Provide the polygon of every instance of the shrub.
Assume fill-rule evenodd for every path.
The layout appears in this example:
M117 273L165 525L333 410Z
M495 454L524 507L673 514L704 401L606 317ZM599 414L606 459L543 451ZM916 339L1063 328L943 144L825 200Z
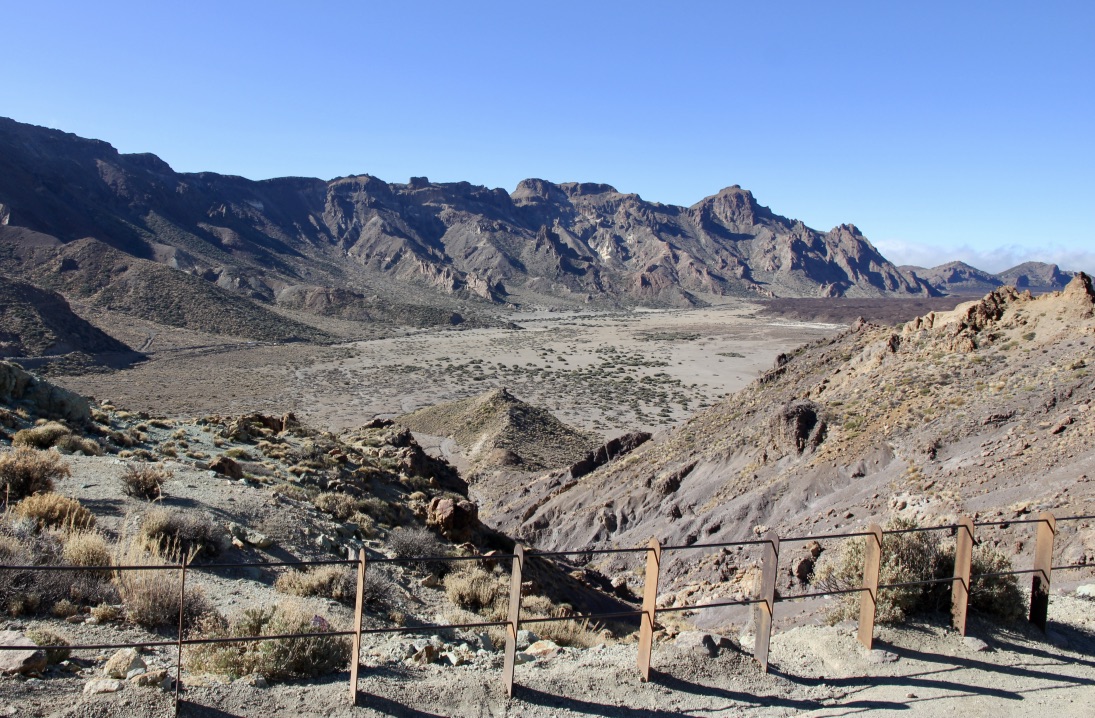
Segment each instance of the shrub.
M182 577L179 570L165 569L161 570L134 570L116 571L114 580L124 607L127 621L150 629L177 625L182 606L184 626L191 626L213 610L201 587L188 586L185 595L185 603L181 602L180 594ZM165 550L156 545L137 539L131 539L120 549L116 559L117 565L138 566L163 566L171 564L178 555L177 550Z
M349 661L350 641L339 636L321 636L305 638L195 645L186 655L186 663L189 670L225 675L235 678L255 674L274 680L317 676L342 669ZM202 638L224 638L301 633L326 633L334 630L326 620L299 605L280 604L273 608L253 608L230 620L211 614L197 625L197 635Z
M450 601L458 606L484 615L493 620L506 618L508 604L508 586L501 576L488 572L478 565L469 565L465 564L445 577L445 592Z
M116 607L110 604L104 603L91 609L90 613L95 619L101 623L113 622L119 620L121 616L121 611Z
M916 522L896 518L888 527L883 538L879 584L890 584L944 579L954 576L954 541L945 544L939 531L896 534L889 531L917 528ZM913 614L945 610L950 604L951 582L942 582L879 591L875 619L880 623L901 623ZM817 564L812 583L826 590L850 589L861 585L865 539L853 539L843 543L835 552L824 554ZM1005 620L1012 620L1023 612L1023 600L1014 576L973 580L969 604L971 609L984 612ZM973 552L972 574L1011 570L1010 560L1003 554L978 545ZM858 618L860 594L843 595L828 616L832 622Z
M340 521L344 521L348 519L357 511L358 503L354 498L345 494L330 492L324 492L315 496L313 500L313 504L322 511L331 515Z
M78 614L80 610L78 606L68 599L61 599L52 606L50 613L55 617L64 619Z
M275 589L280 592L301 597L318 597L332 599L352 606L356 600L356 573L348 566L320 566L309 570L300 571L294 570L280 576L275 583Z
M88 456L101 456L103 452L101 445L93 439L89 438L79 437L73 434L69 434L60 438L54 445L57 448L72 453L80 452Z
M0 609L14 616L36 612L66 599L77 602L88 600L103 600L111 596L111 588L101 577L85 572L61 571L38 571L8 568L0 574ZM46 566L64 563L62 542L57 534L38 531L36 522L9 514L0 518L0 565L33 565Z
M0 493L7 502L17 501L34 493L51 491L55 480L71 476L71 470L56 451L43 451L21 446L0 457Z
M410 559L429 557L442 557L448 555L448 551L435 534L427 529L419 527L398 527L391 532L388 537L388 546L397 558ZM419 560L408 562L408 566L440 576L444 575L449 569L448 563L444 561Z
M310 496L309 492L304 488L292 483L283 483L275 486L271 491L276 495L280 494L297 501L305 502L309 500Z
M91 567L96 566L111 566L111 553L106 539L101 533L89 531L75 531L67 534L63 539L63 548L62 555L64 562L70 565ZM104 575L109 576L109 571Z
M123 491L127 496L153 501L163 497L162 488L165 482L173 477L173 473L161 466L129 464L126 468L121 477L123 484Z
M75 531L87 530L95 525L95 516L76 500L53 492L32 494L15 506L15 515L34 521L39 528L62 528Z
M17 432L12 442L13 446L21 446L40 449L47 449L52 447L65 436L71 435L71 429L58 422L48 422L38 426Z
M146 514L141 524L141 536L149 543L174 560L182 556L195 558L199 556L216 556L220 550L217 527L204 515L196 512L190 513L156 508Z
M53 648L51 647L71 645L72 641L65 635L45 627L39 627L27 631L26 636L37 645L45 649L47 664L56 664L68 659L71 651L67 649Z

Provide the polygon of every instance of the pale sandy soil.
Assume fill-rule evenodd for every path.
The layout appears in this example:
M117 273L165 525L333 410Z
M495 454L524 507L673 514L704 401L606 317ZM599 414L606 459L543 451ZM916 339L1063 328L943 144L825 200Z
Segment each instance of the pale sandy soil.
M408 330L404 335L321 347L301 344L273 345L228 342L181 330L157 331L151 326L129 326L124 337L134 343L142 337L154 337L146 350L151 360L117 373L57 378L58 383L85 394L112 400L117 406L162 415L294 411L311 426L334 430L357 426L376 416L390 416L504 386L521 399L551 409L561 420L608 436L639 429L654 430L675 424L715 399L743 387L771 366L776 355L813 339L837 332L842 326L756 316L757 305L741 303L697 310L565 313L560 312L514 313L509 318L521 328Z

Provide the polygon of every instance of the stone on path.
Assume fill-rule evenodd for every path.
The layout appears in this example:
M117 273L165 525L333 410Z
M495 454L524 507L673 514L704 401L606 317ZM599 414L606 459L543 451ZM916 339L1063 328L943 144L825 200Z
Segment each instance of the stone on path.
M0 631L0 646L26 648L22 650L0 650L0 675L38 673L45 670L47 666L46 654L33 641L17 631Z

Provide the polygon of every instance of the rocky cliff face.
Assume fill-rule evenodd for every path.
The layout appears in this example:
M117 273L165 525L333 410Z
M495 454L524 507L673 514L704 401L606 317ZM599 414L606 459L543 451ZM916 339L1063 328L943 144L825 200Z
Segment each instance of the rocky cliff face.
M124 155L105 143L0 118L0 260L9 273L20 274L27 262L41 264L61 250L41 242L29 253L26 229L55 240L57 246L90 237L130 256L163 264L262 303L301 295L297 287L336 288L367 296L416 287L475 301L593 301L689 305L708 295L785 296L857 296L926 295L934 291L923 282L897 271L852 224L820 232L770 212L739 186L730 187L687 208L650 202L601 184L523 180L512 193L465 183L433 183L423 177L395 185L367 175L331 180L288 178L258 181L209 173L180 174L152 154Z
M912 279L919 278L939 292L947 294L980 296L1006 284L1038 294L1063 290L1075 274L1061 270L1057 265L1038 262L1028 262L996 274L989 273L961 262L955 261L928 269L911 266L905 266L898 268Z

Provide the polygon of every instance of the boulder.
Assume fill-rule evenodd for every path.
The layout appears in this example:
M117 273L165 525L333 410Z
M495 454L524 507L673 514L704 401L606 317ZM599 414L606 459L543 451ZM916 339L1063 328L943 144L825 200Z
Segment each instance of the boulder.
M0 675L38 673L45 670L47 666L46 654L33 641L17 631L0 631L0 647L7 648L13 648L13 650L0 650Z
M168 688L172 682L166 669L159 669L151 671L147 671L135 675L127 679L130 684L141 687L157 687Z
M1078 587L1076 590L1076 596L1089 599L1095 599L1095 584L1086 584Z
M62 419L79 424L87 423L90 419L90 405L86 399L72 392L54 385L27 372L15 363L0 360L0 402L11 404L23 403L29 405L37 415L46 418Z
M209 469L219 474L229 478L238 480L243 478L243 472L242 468L236 461L229 457L222 455L209 464Z
M427 512L427 525L436 529L449 540L459 541L467 539L479 525L477 504L467 500L454 500L450 498L435 497L429 504Z
M138 669L142 670L146 669L146 664L135 649L131 648L126 648L118 651L107 661L103 668L103 674L109 678L124 679L133 671Z
M262 549L268 548L274 543L272 539L264 534L234 522L228 522L227 528L235 543L236 541Z

